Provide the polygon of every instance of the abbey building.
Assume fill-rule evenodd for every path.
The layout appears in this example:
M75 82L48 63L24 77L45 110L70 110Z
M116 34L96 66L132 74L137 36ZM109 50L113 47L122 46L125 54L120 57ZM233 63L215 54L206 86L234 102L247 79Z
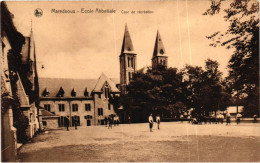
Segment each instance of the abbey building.
M120 82L115 79L111 79L102 73L98 79L71 79L49 78L39 78L39 87L40 105L42 116L42 125L51 128L55 128L63 126L69 121L70 126L72 126L76 123L81 126L101 125L105 124L105 120L109 117L112 117L117 115L116 111L117 109L111 101L122 94L126 94L126 87L132 79L134 73L141 71L137 69L137 54L134 48L127 25L126 24L122 44L121 53L119 57L120 65ZM159 31L157 31L154 48L152 56L152 69L156 70L161 66L167 68L167 61L168 59ZM123 116L119 115L117 116L121 117Z

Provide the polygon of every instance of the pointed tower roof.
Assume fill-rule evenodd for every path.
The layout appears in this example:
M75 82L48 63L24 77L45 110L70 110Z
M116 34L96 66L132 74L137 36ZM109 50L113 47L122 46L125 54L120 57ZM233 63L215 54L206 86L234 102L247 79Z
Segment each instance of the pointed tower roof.
M110 87L112 92L120 92L117 88L114 82L110 79L102 72L102 73L99 78L94 89L93 88L93 92L101 92L101 90L105 83L107 82Z
M128 53L135 54L134 49L130 35L129 31L128 30L127 23L125 26L125 31L123 41L122 47L121 54L124 53Z
M160 35L159 30L157 30L157 34L154 48L153 57L153 58L157 56L161 56L166 57L166 54L164 46Z

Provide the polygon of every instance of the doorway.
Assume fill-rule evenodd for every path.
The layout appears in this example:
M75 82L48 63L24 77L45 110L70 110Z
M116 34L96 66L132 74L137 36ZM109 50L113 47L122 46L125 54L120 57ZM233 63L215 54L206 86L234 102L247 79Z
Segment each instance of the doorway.
M87 126L91 126L91 121L89 120L87 120Z

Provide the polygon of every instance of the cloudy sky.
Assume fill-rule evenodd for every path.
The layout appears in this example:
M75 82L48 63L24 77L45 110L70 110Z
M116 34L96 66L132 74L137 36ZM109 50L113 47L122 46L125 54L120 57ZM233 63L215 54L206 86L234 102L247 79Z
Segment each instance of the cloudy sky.
M176 0L174 1L149 1L143 2L128 1L124 2L116 1L92 2L7 2L8 8L14 15L14 21L17 28L24 36L29 36L31 25L31 19L35 39L37 58L38 72L40 77L82 78L98 78L103 71L107 76L114 78L119 78L119 58L124 32L125 24L127 24L137 56L137 68L139 69L146 65L150 67L157 29L159 30L168 56L168 66L173 67L182 68L186 63L203 67L207 58L217 60L220 64L220 69L226 76L227 72L226 66L233 50L227 50L223 47L213 48L208 45L213 42L205 37L210 35L217 31L224 31L228 25L224 22L222 14L215 16L203 16L202 14L210 5L212 1L206 0ZM113 9L117 11L113 14L95 13L95 8L104 9ZM76 14L56 13L52 13L51 9L62 10L75 10ZM150 14L131 14L132 9L133 11L144 10L154 11ZM40 17L34 17L34 10L38 8L42 9L44 15ZM94 13L81 13L81 8L88 9L93 9ZM122 14L122 11L130 11L130 14ZM45 69L41 69L42 65L44 65Z

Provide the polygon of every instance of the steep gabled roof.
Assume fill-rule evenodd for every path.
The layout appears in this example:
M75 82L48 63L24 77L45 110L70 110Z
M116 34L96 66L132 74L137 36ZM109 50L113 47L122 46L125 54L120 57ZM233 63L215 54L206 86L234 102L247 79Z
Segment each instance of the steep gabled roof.
M107 78L107 76L103 73L102 73L99 78L97 82L95 88L94 86L93 92L101 92L101 90L106 82L107 82L110 87L112 93L113 92L120 92L113 81L111 79Z
M130 35L130 33L129 33L127 25L125 27L125 31L123 41L121 52L121 54L126 53L128 53L135 54L134 49Z
M136 70L137 73L144 73L142 74L148 73L146 72L150 69L147 65L145 66L140 69Z
M30 105L28 97L26 94L19 75L17 72L18 79L16 85L17 83L17 93L18 99L20 103L21 107L30 107Z
M153 57L159 56L163 56L166 57L166 53L162 40L158 29L156 38L155 42L155 44L154 48Z
M115 81L117 84L118 80L119 79L110 79L108 78L102 73L99 79L78 79L58 78L39 78L39 89L40 87L39 96L42 97L46 97L42 95L46 88L47 89L49 93L47 97L56 97L61 87L62 87L64 91L64 96L62 97L72 97L70 92L74 89L76 92L76 97L85 97L85 91L87 88L88 94L89 95L91 95L91 93L96 87L98 90L99 85L104 81L103 85L107 80L111 88L112 92L118 92L120 91L116 88Z
M71 97L71 92L73 88L78 91L76 97L84 97L84 92L86 88L87 88L89 92L91 92L95 86L95 85L97 81L96 79L77 79L59 78L39 78L39 84L40 92L39 90L40 97L44 97L43 94L45 88L47 89L49 93L48 97L56 97L56 96L60 89L62 87L64 91L64 97Z

